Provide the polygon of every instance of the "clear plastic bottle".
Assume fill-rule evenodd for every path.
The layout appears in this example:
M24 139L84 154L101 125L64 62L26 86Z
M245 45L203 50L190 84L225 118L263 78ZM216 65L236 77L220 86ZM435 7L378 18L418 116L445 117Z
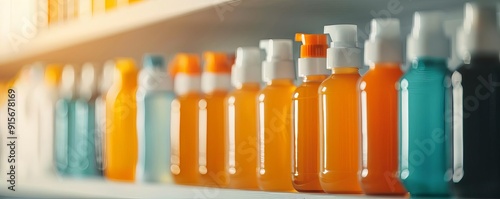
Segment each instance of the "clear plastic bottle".
M322 191L319 179L319 137L320 133L319 118L319 99L318 90L320 85L327 77L329 72L326 68L326 51L328 47L326 34L304 34L296 33L296 41L302 42L301 51L301 56L298 60L298 76L302 78L302 84L298 86L293 95L292 102L292 119L293 123L292 132L292 178L294 188L298 191L310 192L313 191Z
M200 79L201 71L198 56L193 54L186 54L177 54L171 64L170 69L171 73L174 78L174 88L177 98L172 102L171 113L171 165L170 167L175 183L189 185L198 185L200 181L198 158L199 153L198 148L199 114L198 105L201 98L201 88Z
M446 59L449 53L449 42L444 33L442 14L438 12L415 12L413 30L408 38L407 53L407 58L411 61L409 70L404 74L398 84L399 96L399 177L408 192L413 196L447 196L449 191L446 179L448 170L447 163L447 148L445 142L445 94L445 77L449 73Z
M139 85L137 93L138 113L137 119L139 148L138 154L137 177L137 181L148 182L166 182L171 180L171 175L169 167L170 163L170 122L171 104L175 97L173 90L173 82L166 70L163 57L160 55L145 55L143 67L139 75Z
M113 82L113 77L115 70L115 61L111 60L105 63L99 77L98 89L99 95L96 99L95 104L95 122L96 120L95 129L95 146L96 160L97 168L99 172L98 175L102 176L106 167L105 154L106 154L105 150L106 120L106 97L107 93Z
M106 96L106 127L106 164L105 175L107 179L121 181L134 181L138 154L137 129L136 125L137 119L137 112L136 95L138 70L136 67L134 60L126 58L116 59L116 70L113 84Z
M361 188L365 194L374 194L405 195L406 191L399 181L397 174L398 170L398 99L396 85L402 75L401 64L401 48L399 20L395 19L374 19L372 22L372 31L370 35L370 39L365 42L365 61L370 67L366 74L359 81L360 116L361 136L361 167L359 172Z
M267 54L266 59L263 63L263 79L267 84L260 92L258 96L258 122L259 126L258 137L258 156L257 177L259 186L261 190L270 191L295 191L292 185L291 170L291 116L292 94L296 88L293 81L294 77L294 68L292 58L292 40L270 39L272 40L261 40L260 47L266 50Z
M325 80L319 87L320 121L320 139L319 143L320 151L319 176L321 186L324 191L330 193L361 193L361 190L358 179L359 157L359 146L358 103L357 84L359 77L358 69L361 64L360 50L357 46L357 30L355 25L332 25L330 26L325 26L325 32L330 35L332 42L327 50L327 68L332 70L332 75ZM346 55L345 52L351 52Z
M205 63L204 72L202 73L201 86L204 96L199 103L199 157L199 168L201 185L206 186L210 186L223 187L227 186L228 180L226 165L226 158L225 154L227 150L227 145L222 143L226 143L225 122L224 102L230 87L230 75L231 69L228 62L228 59L225 53L217 52L204 52Z
M258 189L256 168L257 164L257 150L256 146L257 142L257 106L256 101L260 88L261 77L260 54L259 48L255 47L241 47L237 49L235 65L233 65L231 78L232 84L236 89L228 94L226 101L226 116L227 126L226 124L228 142L227 151L227 166L229 178L229 188L250 189L254 190Z

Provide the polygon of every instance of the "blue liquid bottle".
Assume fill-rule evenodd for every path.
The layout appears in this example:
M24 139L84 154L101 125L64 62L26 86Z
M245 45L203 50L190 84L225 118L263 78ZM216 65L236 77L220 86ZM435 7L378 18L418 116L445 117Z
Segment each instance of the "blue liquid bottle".
M399 156L399 172L401 181L412 196L448 196L448 190L446 178L447 167L445 133L445 77L448 73L447 62L449 51L449 43L444 34L441 13L437 12L417 12L414 16L413 28L407 42L407 56L410 63L410 68L401 79L398 86L399 94Z
M73 134L69 134L68 151L70 164L69 171L70 175L77 177L87 177L98 176L100 172L99 172L96 160L95 141L95 104L97 97L97 75L93 64L87 63L82 66L77 92L78 95L74 103L74 122L75 128Z
M72 65L68 65L63 68L60 89L59 88L60 95L60 99L56 102L55 113L55 146L56 166L57 170L60 175L68 175L70 171L70 160L68 151L69 151L69 138L71 134L74 134L75 126L74 110L75 110L75 98L76 80L75 70Z
M139 148L138 155L138 161L136 175L136 180L144 182L165 182L171 180L170 167L170 122L171 104L175 97L173 90L172 80L167 74L164 63L163 57L156 55L146 55L144 58L144 67L140 72L138 81L139 85L137 93L137 103L138 111L137 120L138 144Z

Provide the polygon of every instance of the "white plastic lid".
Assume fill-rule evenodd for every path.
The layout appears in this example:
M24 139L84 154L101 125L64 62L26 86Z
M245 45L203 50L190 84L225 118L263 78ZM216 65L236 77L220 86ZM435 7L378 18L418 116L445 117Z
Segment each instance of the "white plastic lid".
M93 63L86 63L82 66L81 73L81 77L79 87L79 97L81 97L85 99L89 99L96 93L97 87L97 74Z
M149 54L144 56L143 61L143 68L140 72L138 78L138 83L139 89L152 90L162 90L173 91L173 81L167 73L166 70L163 56L158 55Z
M74 98L75 96L76 80L76 76L74 67L71 65L65 65L63 69L62 73L60 89L60 93L62 97L67 98Z
M430 57L445 58L450 55L449 48L450 44L449 40L445 35L443 27L443 14L440 12L416 12L414 15L413 26L412 30L407 40L407 59L411 60L415 59L419 57Z
M361 67L361 51L357 45L357 25L330 25L324 27L324 33L329 35L332 41L330 44L330 48L327 49L327 68L330 69L336 67Z
M261 40L259 46L266 51L266 58L262 65L262 78L264 82L268 82L275 79L294 79L295 74L293 61L292 50L292 41L287 39L271 39L267 40Z
M485 3L481 4L477 3L467 3L465 6L465 16L463 26L463 30L462 41L464 50L466 54L479 53L496 53L500 52L500 32L497 23L496 4L490 3L492 4Z
M382 19L381 17L376 19L372 19L371 24L371 32L368 40L366 40L364 48L364 57L365 65L371 65L375 63L385 62L394 63L402 63L402 53L400 33L400 23L398 19L392 18Z
M106 62L105 61L102 72L100 76L99 83L99 91L101 94L105 94L110 88L112 86L115 72L115 62L112 60L110 60Z
M197 93L201 91L201 80L200 75L192 75L184 73L179 73L175 75L174 82L174 91L176 95L180 96L191 92L195 92Z
M239 47L236 52L236 59L234 64L232 67L231 80L233 87L238 87L245 83L260 83L262 78L262 69L260 66L260 52L259 48L255 47Z
M39 62L38 62L31 64L31 66L29 68L29 83L30 81L32 85L37 85L44 80L44 67L43 63Z

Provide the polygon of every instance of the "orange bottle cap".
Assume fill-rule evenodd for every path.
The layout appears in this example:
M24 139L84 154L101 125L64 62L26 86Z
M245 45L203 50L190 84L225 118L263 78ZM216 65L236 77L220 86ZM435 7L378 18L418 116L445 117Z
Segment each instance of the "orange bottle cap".
M137 68L134 60L130 58L117 58L116 61L116 68L121 80L122 80L122 83L126 83L130 82L131 83L136 84L137 82L138 69Z
M184 53L178 53L170 63L168 69L169 67L169 72L172 78L178 73L182 73L192 75L200 75L201 71L199 59L198 55L194 54Z
M326 52L328 47L326 34L311 34L297 33L295 36L295 40L298 42L302 42L300 53L300 57L303 58L317 57L322 58L326 58Z
M56 86L54 85L59 85L61 81L62 73L63 68L61 64L50 64L46 66L45 71L45 80L46 84Z
M204 53L205 68L204 66L204 68L205 72L216 73L229 73L231 72L231 68L229 64L229 59L228 57L225 53L219 52L208 51Z

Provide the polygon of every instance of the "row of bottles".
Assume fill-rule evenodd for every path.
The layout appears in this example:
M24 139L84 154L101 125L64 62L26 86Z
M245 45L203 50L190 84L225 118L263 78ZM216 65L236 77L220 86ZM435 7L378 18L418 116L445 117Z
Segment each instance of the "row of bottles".
M71 176L104 176L109 180L160 182L172 180L178 184L272 191L291 191L387 195L403 195L408 192L413 196L499 197L496 167L498 150L498 98L496 88L500 72L499 50L500 38L494 7L468 3L465 7L465 21L459 30L457 46L464 64L452 72L446 67L451 45L443 31L442 13L436 12L417 12L414 16L412 31L407 40L407 56L411 66L405 73L401 70L402 56L399 21L393 18L372 20L370 37L364 44L364 62L371 67L362 77L358 71L362 64L356 25L331 25L324 28L325 34L297 34L295 40L301 43L297 75L303 79L299 86L294 85L295 73L291 39L261 40L258 46L267 53L262 63L258 47L241 47L237 49L234 65L224 52L206 52L203 56L203 69L197 54L180 53L170 62L168 74L162 56L145 56L141 72L131 59L117 59L114 67L108 63L100 76L90 64L77 71L71 67L46 66L45 71L47 89L39 94L36 88L41 79L39 66L22 72L13 86L20 92L18 104L25 104L26 111L20 107L19 117L31 121L33 125L19 125L20 137L41 149L25 148L21 155L27 157L20 167L50 159L50 152L55 151L56 168L60 174ZM40 106L28 99L44 94L53 106ZM34 107L45 108L54 115L33 116ZM54 167L47 161L46 172ZM47 153L47 157L31 155ZM31 131L38 133L21 135Z

